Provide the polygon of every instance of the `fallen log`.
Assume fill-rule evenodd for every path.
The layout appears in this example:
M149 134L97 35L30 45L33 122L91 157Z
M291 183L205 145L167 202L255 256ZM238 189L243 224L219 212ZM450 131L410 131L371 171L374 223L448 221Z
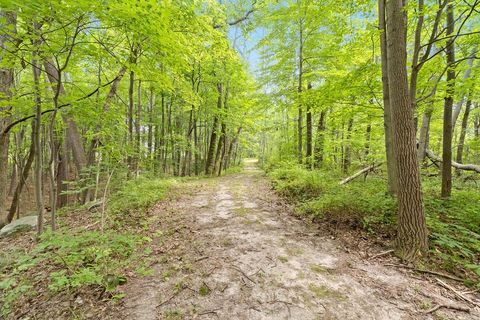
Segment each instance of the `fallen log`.
M468 164L464 164L458 163L452 160L451 166L457 169L469 171L473 171L475 172L480 173L480 165ZM442 160L442 159L434 154L431 150L427 149L426 150L426 154L429 159L433 162L435 163L440 162L441 164Z
M374 170L376 168L382 164L383 163L379 163L377 164L373 164L360 170L351 176L348 177L342 180L342 181L338 184L343 185L351 181L365 173L367 173Z

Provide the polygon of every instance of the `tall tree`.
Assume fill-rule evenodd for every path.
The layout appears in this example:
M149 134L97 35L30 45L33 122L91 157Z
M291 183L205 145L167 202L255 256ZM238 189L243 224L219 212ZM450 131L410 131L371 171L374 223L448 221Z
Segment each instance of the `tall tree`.
M423 208L419 167L416 152L416 142L413 112L410 101L406 70L407 52L406 48L407 18L403 0L388 0L386 4L386 29L387 51L388 79L389 87L389 95L393 121L394 137L398 201L398 217L397 252L402 258L409 261L417 258L419 254L425 253L428 248L428 241L426 223Z

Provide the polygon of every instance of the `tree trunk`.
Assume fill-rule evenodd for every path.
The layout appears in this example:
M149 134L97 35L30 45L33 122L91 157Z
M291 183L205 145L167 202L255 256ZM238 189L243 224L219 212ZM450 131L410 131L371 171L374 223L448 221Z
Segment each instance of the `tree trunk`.
M311 107L309 103L307 103L306 106L306 162L309 168L311 168L313 160L312 157L312 118ZM312 85L310 82L308 85L308 90L312 89Z
M322 164L324 157L323 152L324 154L325 129L326 131L326 111L322 110L320 114L318 123L317 128L314 156L315 158L315 168L320 168Z
M385 0L378 0L379 22L379 29L381 32L380 38L381 50L382 85L383 95L384 115L385 144L387 168L388 184L388 193L393 196L397 193L397 189L395 159L393 138L394 134L393 130L392 107L390 103L389 89L388 68L387 41L385 11Z
M298 159L299 163L303 163L303 107L301 101L301 94L303 90L303 82L302 84L303 78L303 20L300 20L299 29L299 56L298 69L299 67L298 74L298 89L299 97L298 108L297 131L297 145Z
M397 252L399 256L408 261L415 260L419 254L425 253L428 249L428 241L426 224L422 201L420 175L417 157L415 130L407 80L406 67L406 39L407 25L406 12L402 0L389 0L386 4L386 14L388 77L388 83L393 84L389 86L389 95L393 120L396 167L398 202L398 215Z
M471 106L471 101L470 97L467 101L463 118L462 120L461 129L459 140L457 148L456 162L462 164L463 162L463 153L468 122ZM456 173L458 174L456 175L461 175L461 170L457 169Z
M35 145L35 173L34 177L35 193L36 206L38 218L37 232L37 236L41 235L43 231L43 210L44 212L42 173L42 157L41 134L41 103L40 86L39 81L40 77L41 65L37 63L37 54L34 50L32 54L32 67L34 82L35 106L35 116L34 137L33 142ZM38 46L38 40L34 40L34 46ZM35 28L38 29L38 26L35 22Z
M425 111L422 118L422 124L420 130L419 138L419 142L417 152L418 161L422 164L425 159L426 155L426 151L428 147L429 137L430 124L433 111L433 105L426 110Z
M344 153L342 167L344 173L348 173L348 170L351 163L351 136L353 125L353 118L350 118L348 122L347 129L346 142L344 150Z
M15 189L11 205L7 215L6 223L10 223L13 219L15 215L18 211L20 199L23 188L27 180L30 170L35 158L35 144L34 142L35 138L34 134L35 130L34 128L35 124L35 119L32 123L32 142L30 145L28 156L24 166L19 180Z
M137 103L135 122L135 139L136 137L135 146L135 165L134 163L135 171L135 176L138 177L139 173L139 168L142 157L141 154L141 116L142 112L141 89L141 80L138 80Z
M206 163L205 168L205 174L212 174L214 170L215 153L217 140L217 132L218 128L219 116L216 114L214 117L208 150ZM217 86L218 96L217 105L217 109L219 113L222 109L223 99L223 86L220 82Z
M455 59L454 38L450 38L447 42L446 52L448 68L447 75L447 84L446 95L444 103L443 132L443 147L442 160L443 164L442 169L442 181L441 196L447 198L451 196L452 178L452 172L451 168L452 156L452 113L455 84L455 70L454 65ZM451 0L449 0L447 11L447 31L446 36L448 37L454 34L454 23L453 4Z
M10 122L10 118L7 113L2 113L11 109L11 106L8 105L4 107L0 105L0 220L3 219L5 210L8 191L8 158L10 141L10 137L9 133L3 133L4 129ZM2 31L0 34L0 48L3 50L8 47L9 39L12 35L8 31L15 33L16 31L16 13L0 11L0 19L5 21L3 25L0 25L2 27ZM13 69L9 68L0 68L0 102L10 99L11 94L10 90L14 83L14 76ZM0 63L3 62L3 53L0 56Z

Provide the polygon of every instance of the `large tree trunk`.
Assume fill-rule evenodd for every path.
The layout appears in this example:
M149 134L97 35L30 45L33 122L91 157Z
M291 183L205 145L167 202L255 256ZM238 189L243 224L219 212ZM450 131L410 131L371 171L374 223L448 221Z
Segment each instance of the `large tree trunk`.
M10 105L5 107L0 107L0 220L4 219L4 214L6 207L6 203L8 191L8 159L10 139L9 133L3 133L4 128L10 123L10 117L2 112L12 109ZM0 26L3 29L0 34L0 49L4 49L8 47L8 43L11 36L10 32L16 33L16 14L14 13L0 11L0 18L3 22L5 18L5 23ZM4 102L1 100L9 100L11 94L10 90L14 83L13 69L9 68L0 68L0 102ZM0 54L0 63L2 62L4 53Z
M388 70L387 42L386 33L385 6L385 0L378 0L379 22L379 29L381 33L380 37L381 49L382 86L383 92L384 117L385 143L388 183L388 191L390 195L395 195L397 192L396 173L393 137L393 130L392 107L390 103L389 91Z
M66 125L66 132L68 143L71 149L75 165L79 173L86 167L87 163L87 159L85 151L83 145L82 138L79 132L76 122L69 116L62 112L62 118ZM59 72L51 59L44 59L44 63L45 71L50 82L54 88L59 84L59 95L65 95L65 90L63 84L57 82L60 77Z
M389 0L386 4L388 80L389 85L389 95L393 120L396 167L398 203L398 215L397 252L399 256L408 261L416 259L418 255L426 252L428 248L428 241L426 224L422 201L420 175L417 157L414 118L411 106L406 73L406 44L407 20L403 0Z
M456 162L462 164L463 162L463 153L468 123L469 116L471 107L471 100L470 97L467 101L464 114L462 121L461 130L458 144L457 149ZM457 169L456 173L458 174L456 175L461 175L461 170Z
M455 84L455 70L454 66L455 60L454 37L447 41L446 53L448 66L447 77L447 84L446 95L444 105L443 130L443 147L442 160L443 164L442 169L442 181L441 196L445 198L450 197L452 184L452 172L451 168L452 156L452 113ZM447 11L447 31L446 36L448 37L453 35L454 31L454 22L453 5L451 0L449 0Z

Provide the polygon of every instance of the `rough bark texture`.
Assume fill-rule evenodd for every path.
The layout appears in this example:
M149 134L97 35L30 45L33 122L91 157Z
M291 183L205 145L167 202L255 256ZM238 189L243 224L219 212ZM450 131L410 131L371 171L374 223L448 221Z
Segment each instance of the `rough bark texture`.
M8 158L10 139L9 133L3 133L4 128L10 123L10 117L6 115L5 116L1 115L3 111L10 109L12 107L8 106L6 107L0 107L0 220L4 219L4 212L6 207L6 203L8 190ZM8 100L11 94L10 90L14 82L13 73L13 69L9 68L0 68L0 101L4 99ZM5 19L5 24L0 26L2 29L7 30L11 29L11 31L15 32L16 24L16 15L13 13L0 11L0 19ZM7 48L8 44L9 35L3 30L0 35L0 49ZM0 63L4 58L5 53L0 52Z
M447 63L449 66L447 73L447 86L444 104L443 129L443 146L442 161L444 165L442 167L442 179L441 196L445 198L451 196L452 178L452 172L451 168L452 156L452 113L455 84L455 70L453 65L455 61L454 38L448 40L446 49ZM453 35L454 31L454 27L453 4L450 0L447 9L447 37Z
M388 187L388 191L390 195L395 195L397 190L395 178L396 176L393 137L393 124L389 93L388 70L387 42L386 33L385 8L385 0L378 0L379 28L382 32L380 37L381 49L382 86L383 92L384 116L385 144L387 165Z
M388 82L395 85L389 85L389 94L391 106L394 131L394 137L397 182L398 206L397 252L399 256L408 261L416 259L419 255L427 251L428 247L427 232L422 200L419 166L417 158L415 129L408 87L406 69L406 32L407 28L406 17L402 0L390 0L386 3Z

